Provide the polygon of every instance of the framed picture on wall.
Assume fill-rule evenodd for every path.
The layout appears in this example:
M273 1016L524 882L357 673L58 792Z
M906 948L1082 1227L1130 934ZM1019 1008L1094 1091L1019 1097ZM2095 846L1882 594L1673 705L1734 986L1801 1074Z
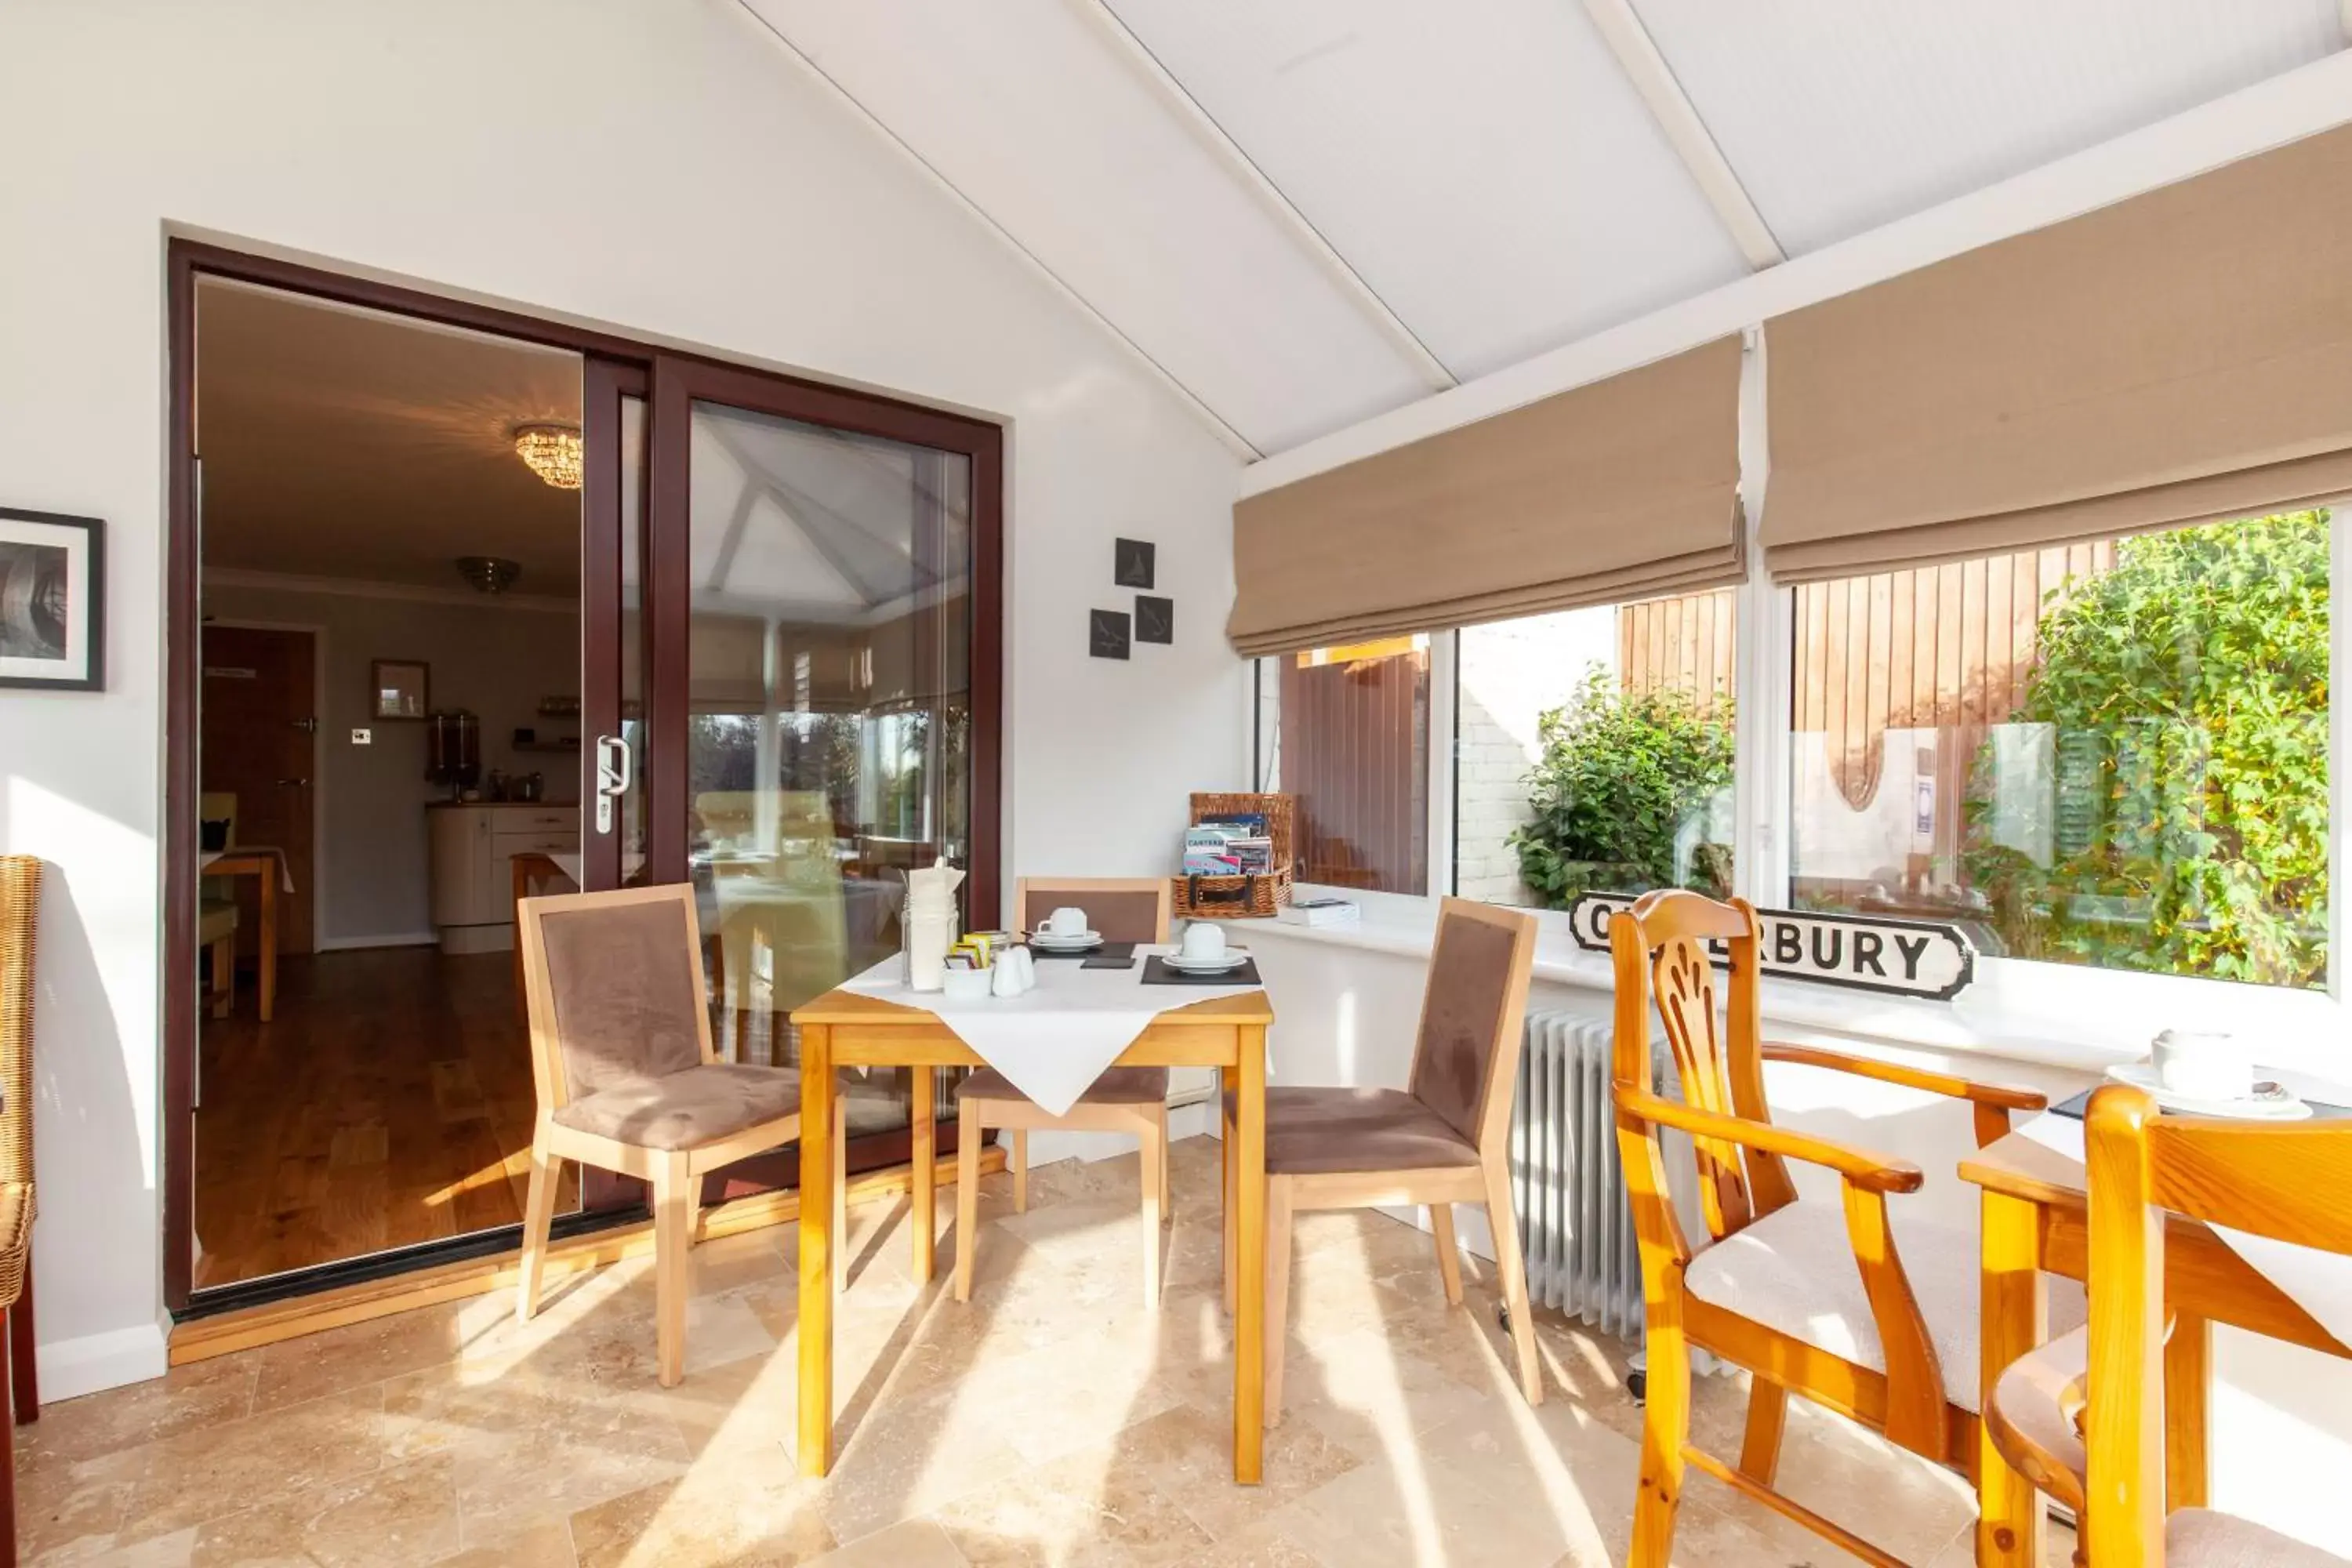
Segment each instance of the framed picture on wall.
M429 665L423 661L377 659L371 662L370 713L377 721L423 721L430 710L429 688Z
M103 523L100 520L0 508L0 687L94 691L103 689L104 605Z

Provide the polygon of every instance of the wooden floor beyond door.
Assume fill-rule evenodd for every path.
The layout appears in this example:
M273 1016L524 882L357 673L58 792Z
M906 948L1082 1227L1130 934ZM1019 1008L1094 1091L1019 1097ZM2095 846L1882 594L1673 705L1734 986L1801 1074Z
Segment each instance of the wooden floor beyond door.
M275 1022L261 1026L247 1009L201 1025L202 1098L195 1118L196 1288L209 1288L520 1221L534 1106L527 1038L513 1015L511 963L504 952L453 957L422 947L331 952L285 963ZM558 1212L577 1208L577 1186L567 1183Z

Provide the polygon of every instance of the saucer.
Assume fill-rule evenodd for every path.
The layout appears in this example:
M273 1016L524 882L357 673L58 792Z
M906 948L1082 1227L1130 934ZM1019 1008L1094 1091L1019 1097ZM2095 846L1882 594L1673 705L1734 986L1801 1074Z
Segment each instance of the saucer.
M1033 946L1054 951L1077 951L1101 945L1104 940L1100 932L1089 931L1074 935L1038 931L1031 934L1028 940Z
M2137 1063L2112 1066L2107 1070L2108 1078L2145 1091L2165 1110L2189 1114L2233 1119L2284 1121L2308 1119L2313 1113L2310 1106L2282 1088L2276 1094L2219 1100L2184 1095L2163 1087L2151 1064Z
M1217 973L1237 968L1250 961L1248 952L1230 950L1223 954L1213 958L1187 957L1179 952L1166 955L1164 962L1167 967L1180 973Z

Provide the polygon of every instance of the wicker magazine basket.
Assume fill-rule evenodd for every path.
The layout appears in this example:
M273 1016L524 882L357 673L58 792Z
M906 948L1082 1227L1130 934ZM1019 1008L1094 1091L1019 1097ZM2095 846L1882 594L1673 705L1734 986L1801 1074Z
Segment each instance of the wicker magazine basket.
M1192 825L1240 815L1264 816L1273 845L1274 871L1267 875L1179 876L1172 879L1172 915L1182 919L1270 918L1291 902L1297 851L1296 799L1290 795L1262 793L1194 793L1191 797L1190 820Z

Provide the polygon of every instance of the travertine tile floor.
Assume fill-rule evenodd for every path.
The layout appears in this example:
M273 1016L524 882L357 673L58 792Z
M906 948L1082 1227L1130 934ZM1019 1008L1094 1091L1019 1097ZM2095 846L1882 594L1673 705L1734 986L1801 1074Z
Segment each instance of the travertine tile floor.
M1427 1236L1373 1214L1300 1216L1286 1422L1268 1436L1265 1486L1238 1489L1228 1479L1229 1329L1219 1305L1216 1145L1196 1139L1174 1149L1177 1218L1162 1310L1142 1308L1135 1158L1037 1170L1029 1214L1013 1215L1005 1177L986 1179L974 1302L960 1308L943 1286L956 1242L942 1203L941 1283L919 1290L907 1276L904 1201L852 1211L852 1277L836 1329L845 1443L833 1477L806 1482L793 1463L794 1233L789 1226L699 1247L685 1384L668 1392L655 1384L649 1259L570 1283L532 1325L517 1325L506 1294L404 1315L184 1368L158 1382L58 1404L20 1435L21 1539L32 1563L453 1565L825 1564L825 1568L1192 1564L1226 1568L1370 1568L1390 1563L1589 1568L1622 1562L1635 1479L1640 1413L1622 1392L1623 1349L1544 1314L1539 1331L1550 1394L1534 1412L1517 1395L1483 1280L1459 1310L1444 1307ZM1906 1559L1951 1568L1968 1563L1969 1500L1958 1482L1801 1405L1793 1411L1781 1476L1788 1488ZM1833 1564L1845 1556L1701 1477L1692 1479L1676 1561L1696 1565ZM1736 1453L1744 1394L1736 1379L1701 1380L1700 1437Z

